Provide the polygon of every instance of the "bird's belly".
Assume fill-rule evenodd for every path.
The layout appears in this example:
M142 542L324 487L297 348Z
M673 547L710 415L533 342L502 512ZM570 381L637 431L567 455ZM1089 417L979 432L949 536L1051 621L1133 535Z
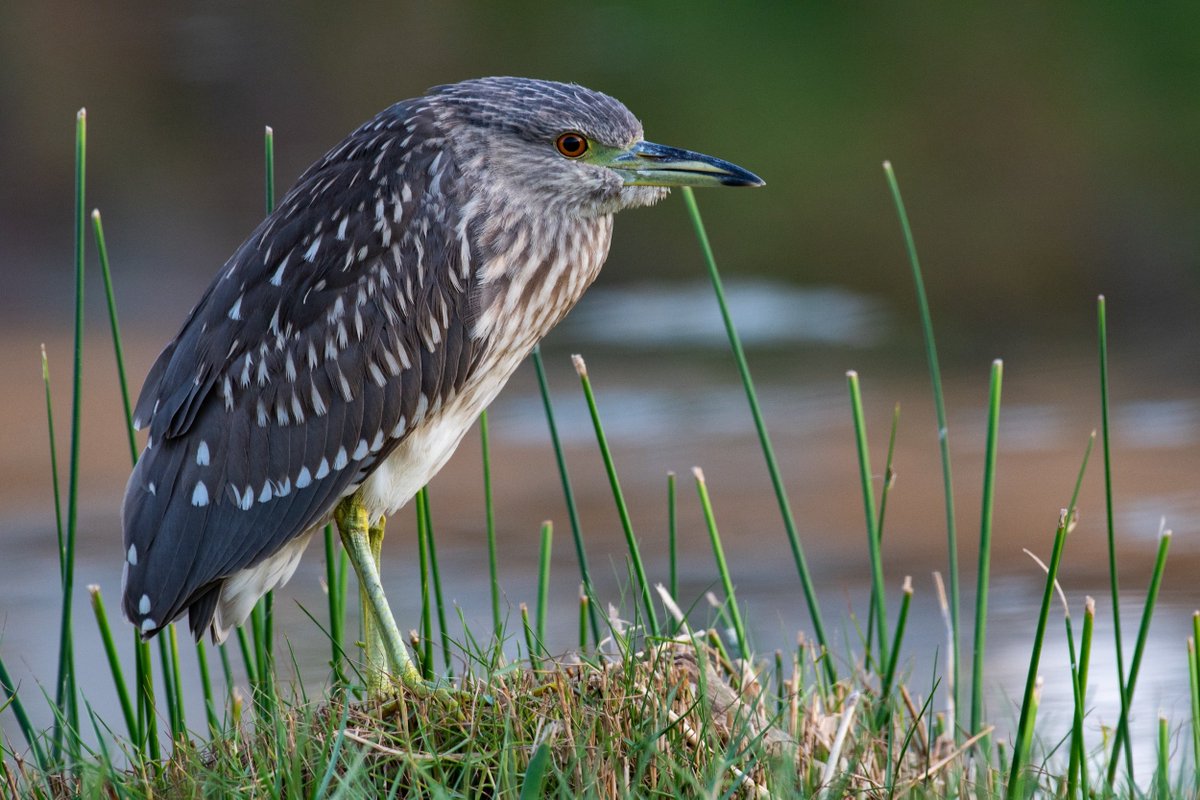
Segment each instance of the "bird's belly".
M511 368L483 372L492 376L467 388L417 425L361 485L361 498L371 518L393 514L406 504L443 467L480 414L499 392L515 367L515 362Z

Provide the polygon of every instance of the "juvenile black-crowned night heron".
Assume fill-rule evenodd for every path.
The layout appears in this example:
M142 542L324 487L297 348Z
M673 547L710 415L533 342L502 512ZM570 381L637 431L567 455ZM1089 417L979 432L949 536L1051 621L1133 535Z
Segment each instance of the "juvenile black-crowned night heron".
M376 664L416 689L420 684L384 597L377 565L384 516L399 510L443 466L471 425L537 343L570 309L596 277L608 252L614 212L659 201L671 186L759 186L763 181L739 167L708 156L645 142L640 122L618 100L580 86L518 78L486 78L435 88L423 97L396 103L362 126L315 163L226 263L150 371L136 407L135 425L150 429L146 447L128 483L123 508L125 558L124 612L148 638L187 611L192 632L222 641L264 593L288 581L314 529L334 519L363 588L373 638L382 649Z

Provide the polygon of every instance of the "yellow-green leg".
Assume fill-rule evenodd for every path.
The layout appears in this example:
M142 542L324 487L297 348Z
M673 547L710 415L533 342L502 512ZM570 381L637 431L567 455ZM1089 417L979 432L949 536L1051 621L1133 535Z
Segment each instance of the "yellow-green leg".
M375 526L370 526L367 512L356 493L340 502L334 515L344 547L359 579L363 608L363 635L367 674L366 678L368 693L374 696L383 694L389 684L389 676L395 676L407 688L423 695L429 694L432 688L422 679L405 646L386 599L379 575L379 562L384 534L384 519Z

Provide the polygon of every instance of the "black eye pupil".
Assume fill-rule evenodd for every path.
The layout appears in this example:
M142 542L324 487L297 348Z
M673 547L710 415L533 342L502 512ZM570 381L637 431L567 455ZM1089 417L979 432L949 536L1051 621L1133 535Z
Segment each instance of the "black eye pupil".
M564 155L571 156L580 156L586 149L586 143L584 139L577 135L569 134L561 137L559 141L559 146L560 150Z

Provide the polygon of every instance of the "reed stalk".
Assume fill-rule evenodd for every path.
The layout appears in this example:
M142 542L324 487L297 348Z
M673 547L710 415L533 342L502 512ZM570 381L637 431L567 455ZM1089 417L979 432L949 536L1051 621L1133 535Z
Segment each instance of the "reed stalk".
M1095 605L1093 598L1087 597L1085 601L1085 609L1083 627L1077 661L1072 647L1072 683L1074 707L1072 738L1072 746L1069 757L1067 780L1067 799L1072 800L1075 796L1077 786L1083 787L1085 797L1089 782L1087 766L1086 746L1083 726L1086 713L1086 698L1091 648L1094 627ZM1068 632L1070 624L1068 620Z
M546 642L546 623L548 615L548 603L549 581L551 566L551 553L553 533L552 522L548 520L542 523L540 541L537 604L537 616L536 620L538 641L542 643Z
M493 624L493 639L498 642L501 640L503 628L500 604L500 591L498 575L496 532L490 461L490 450L488 416L485 409L479 417L485 510L491 604Z
M82 411L82 388L86 220L85 203L86 152L86 109L80 109L76 117L74 215L75 226L74 249L75 303L71 432L65 545L60 552L61 593L62 597L59 636L59 656L55 688L55 706L57 710L53 736L53 760L57 763L62 748L65 723L74 732L79 732L72 629L72 608L78 512L79 471ZM73 735L70 739L77 748L79 738Z
M819 603L782 478L760 406L743 347L729 311L721 278L700 212L691 187L683 187L681 192L694 228L715 294L735 362L743 385L793 556L818 643L829 654L829 648ZM830 683L837 682L837 673L831 657L822 659L825 672Z
M677 540L677 497L676 476L674 472L668 472L667 479L668 540L669 581L668 586L672 598L678 598L678 563Z
M581 356L576 355L571 358L579 376L594 428L597 441L603 460L627 543L646 618L645 622L650 635L657 636L659 632L658 622L651 595L650 585L647 579L639 548L630 517L601 421L585 363Z
M949 585L949 608L952 632L951 643L953 653L950 691L954 707L958 708L959 681L960 603L959 573L952 473L944 395L931 315L918 256L905 205L891 163L885 161L883 167L897 211L913 276L935 405L942 470L944 501L947 535L947 550ZM956 729L956 739L961 737Z
M876 624L880 665L888 662L888 639L884 581L875 498L871 473L869 451L858 373L852 370L846 373L850 397L859 469L859 476L864 508L872 582L872 607ZM870 662L870 642L868 642L866 660Z
M1172 535L1170 530L1164 530L1161 534L1155 563L1145 602L1125 688L1127 700L1132 703L1137 680L1146 647L1152 618L1166 564L1167 556ZM1120 754L1119 747L1125 745L1127 774L1131 786L1134 786L1134 768L1132 759L1128 715L1120 717L1114 739L1112 755L1108 766L1107 779L1110 786L1114 781Z
M432 506L428 492L426 489L426 501L424 506L425 528L427 532L428 559L433 591L434 608L437 618L441 648L443 652L443 663L448 675L451 669L451 646L446 618L441 579L437 555L436 542L432 520Z
M980 731L984 723L983 712L984 690L983 685L986 648L986 633L989 592L991 544L992 538L999 420L1003 373L1003 362L997 358L992 364L990 381L989 402L981 510L980 540L978 557L972 673L972 697L969 733L973 736ZM980 742L979 750L986 753L990 745L985 736Z
M749 645L744 623L736 598L734 587L728 567L703 471L698 467L694 467L693 472L718 571L726 597L726 605L738 643L739 659L750 659Z
M425 680L431 680L433 676L433 667L432 646L433 636L429 562L428 553L429 532L428 527L429 518L427 512L428 497L426 488L422 488L416 495L416 511L418 531L420 583L421 599L421 628L419 644L423 651L421 661L422 673Z
M1041 654L1050 607L1056 588L1057 576L1067 536L1075 525L1077 502L1082 482L1095 440L1095 431L1089 438L1070 502L1061 514L1047 571L1047 577L1034 638L1021 710L1010 767L1010 777L1006 795L1007 799L1022 798L1024 775L1029 753L1041 679L1038 675Z
M100 633L102 643L116 689L118 700L131 741L137 741L138 726L133 705L128 692L119 656L108 621L105 607L99 586L93 584L87 587L91 598L91 603Z
M540 347L535 347L530 357L534 366L561 483L584 592L589 599L587 610L594 643L600 641L600 629L599 620L594 603L590 601L594 595L578 511L557 427Z

